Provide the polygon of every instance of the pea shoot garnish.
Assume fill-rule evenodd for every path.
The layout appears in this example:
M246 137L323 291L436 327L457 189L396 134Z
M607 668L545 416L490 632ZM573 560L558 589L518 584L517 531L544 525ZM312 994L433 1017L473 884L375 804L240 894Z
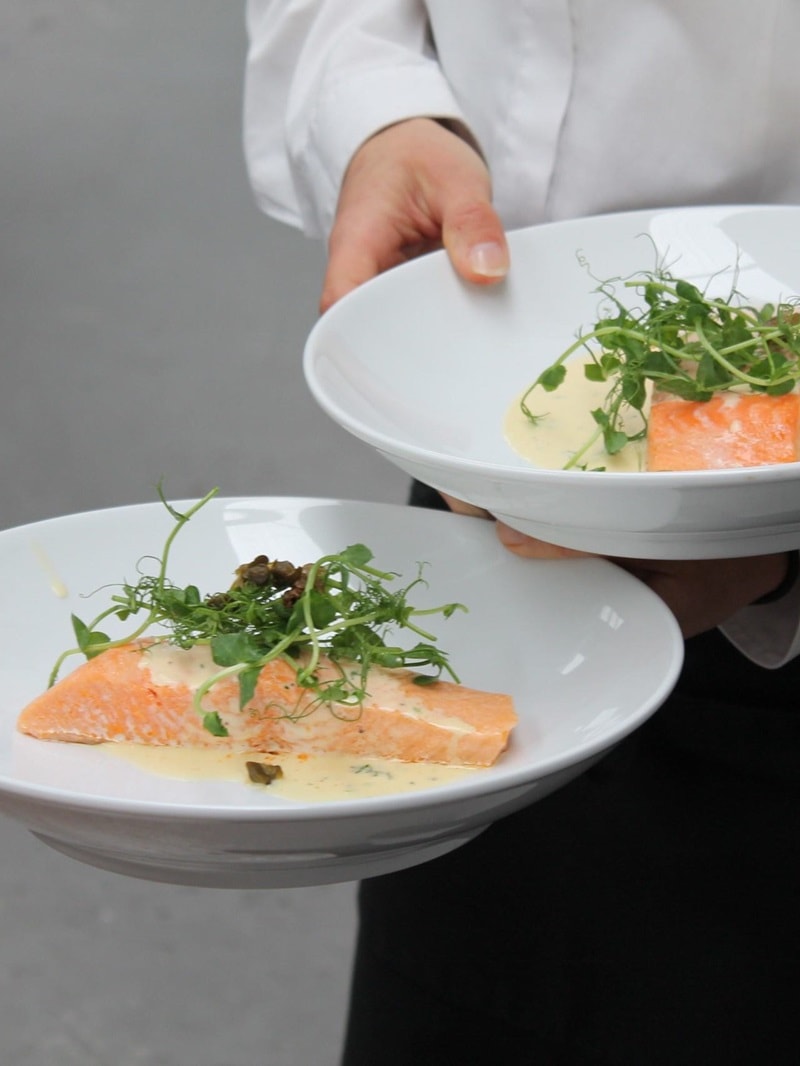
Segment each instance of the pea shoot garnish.
M367 693L368 676L371 666L432 670L415 676L418 684L432 683L444 673L459 681L444 652L435 646L436 636L421 627L418 620L427 615L449 616L465 607L457 602L420 610L407 602L410 591L424 582L422 563L414 580L395 591L387 586L400 575L373 567L371 550L360 542L301 566L262 555L237 568L234 581L226 591L203 595L195 584L178 587L166 577L170 550L177 534L217 492L216 488L182 513L168 504L159 485L159 497L175 521L153 575L142 573L135 585L124 581L111 596L111 604L89 623L71 616L77 645L60 655L49 678L52 686L66 658L82 653L87 659L139 639L154 625L168 632L152 638L185 649L206 644L218 670L196 689L193 702L208 731L224 737L228 733L216 712L203 711L202 698L221 678L230 677L238 681L240 709L252 698L260 672L267 663L280 658L294 669L297 684L311 696L299 713L306 714L320 703L358 710ZM124 622L142 614L142 621L123 638L112 640L101 628L110 617ZM396 628L408 630L416 642L404 648L389 638Z
M520 401L521 411L534 425L544 417L530 406L537 389L552 393L566 378L565 362L582 348L589 355L583 371L590 381L610 383L602 406L590 412L597 428L566 462L565 469L579 468L589 449L602 438L606 453L613 456L630 442L645 439L647 432L647 402L650 388L689 401L705 402L721 391L740 390L779 396L794 390L800 378L800 313L795 299L751 307L733 287L727 299L713 299L691 282L676 278L665 268L627 278L603 281L595 290L603 297L603 312L590 330L583 332L525 392ZM631 308L617 294L618 285L640 292L642 305ZM623 425L623 415L636 412L633 431Z

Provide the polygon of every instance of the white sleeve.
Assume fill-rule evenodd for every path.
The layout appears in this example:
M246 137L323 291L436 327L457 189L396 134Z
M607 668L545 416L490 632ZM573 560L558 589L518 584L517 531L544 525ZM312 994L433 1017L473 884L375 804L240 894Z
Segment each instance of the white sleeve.
M800 654L800 581L796 581L794 587L782 598L772 603L744 608L719 628L723 634L740 652L757 665L770 669L778 669Z
M394 122L421 114L463 121L463 116L438 65L432 49L424 0L247 0L248 57L246 67L244 109L244 148L250 180L259 208L275 218L303 229L310 236L325 236L330 231L341 182L353 153L371 134Z

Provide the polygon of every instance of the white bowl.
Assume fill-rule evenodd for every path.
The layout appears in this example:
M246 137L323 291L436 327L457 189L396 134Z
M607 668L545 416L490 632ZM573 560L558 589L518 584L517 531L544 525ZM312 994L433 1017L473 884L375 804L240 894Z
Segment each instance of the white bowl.
M39 741L16 732L17 713L44 687L55 656L72 644L70 612L89 619L107 605L108 589L86 602L85 596L101 586L135 578L136 561L145 554L159 554L172 521L159 503L62 517L0 533L0 808L54 848L95 866L150 880L220 887L279 887L353 880L413 865L457 847L502 815L537 800L569 781L652 714L671 690L681 665L683 646L676 623L661 601L626 572L602 560L524 563L499 547L488 522L399 506L306 499L213 499L178 535L168 573L177 584L196 583L205 594L228 587L236 566L260 553L301 562L361 541L374 550L376 564L413 579L424 560L429 588L417 587L410 599L419 606L461 601L471 609L433 626L465 684L512 693L520 718L510 747L494 767L431 790L372 798L310 803L282 800L264 789L233 781L172 779L149 773L98 748Z
M316 400L335 421L417 479L489 511L523 532L566 546L611 555L656 558L713 558L777 552L800 545L800 463L734 470L649 473L618 473L537 469L516 454L503 439L503 420L514 399L597 317L596 280L638 273L655 265L654 245L666 257L673 272L704 284L713 276L722 294L730 287L732 265L739 263L738 288L756 303L800 292L800 207L727 206L624 213L532 227L510 234L512 268L506 283L492 288L469 287L456 277L442 251L377 277L335 305L312 329L305 351L305 375Z

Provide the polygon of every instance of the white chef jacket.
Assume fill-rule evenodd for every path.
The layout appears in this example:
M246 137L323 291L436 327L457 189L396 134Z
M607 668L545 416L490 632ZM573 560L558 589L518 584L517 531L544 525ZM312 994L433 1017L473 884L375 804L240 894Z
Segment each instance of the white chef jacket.
M245 155L256 200L265 212L318 238L329 234L345 169L357 148L376 131L401 119L422 115L459 121L471 131L490 168L495 206L507 228L616 210L704 203L800 202L800 0L502 0L247 0L249 41L244 104ZM800 652L800 588L777 604L743 610L723 630L752 660L776 667Z
M248 0L250 42L245 93L245 147L253 188L263 210L320 237L329 231L344 170L357 147L376 130L399 119L422 114L461 119L473 131L492 170L496 207L508 227L611 210L710 202L800 202L800 2L792 0L509 0Z

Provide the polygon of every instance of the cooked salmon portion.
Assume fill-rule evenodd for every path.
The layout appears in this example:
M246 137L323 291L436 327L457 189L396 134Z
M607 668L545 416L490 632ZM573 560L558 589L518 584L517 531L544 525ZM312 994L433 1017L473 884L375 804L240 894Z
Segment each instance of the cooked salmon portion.
M646 455L647 470L657 471L734 468L798 461L798 440L800 436L800 397L796 392L774 397L758 393L725 393L716 395L706 402L696 402L661 396L653 398L649 418Z
M166 643L139 642L110 649L79 666L25 708L18 719L18 730L39 739L82 743L129 742L160 746L190 746L276 754L295 752L342 752L358 755L469 766L490 766L506 747L517 718L510 696L484 692L441 680L428 685L415 684L413 671L372 667L367 678L368 695L359 707L314 701L313 693L297 684L292 666L278 659L262 669L253 698L240 710L237 680L226 677L213 685L203 700L204 711L216 711L230 734L220 738L207 731L191 700L198 685L216 670L206 647L183 650ZM324 661L317 675L334 677L342 668Z

